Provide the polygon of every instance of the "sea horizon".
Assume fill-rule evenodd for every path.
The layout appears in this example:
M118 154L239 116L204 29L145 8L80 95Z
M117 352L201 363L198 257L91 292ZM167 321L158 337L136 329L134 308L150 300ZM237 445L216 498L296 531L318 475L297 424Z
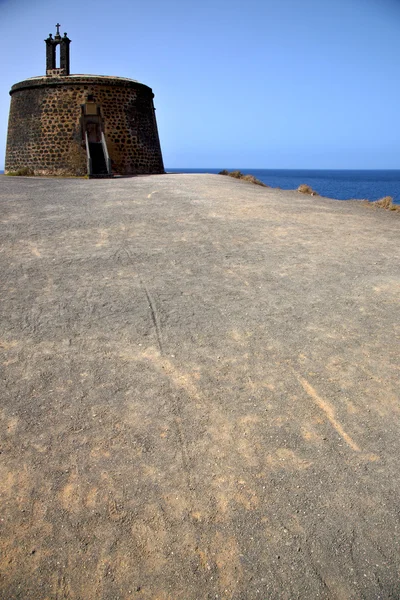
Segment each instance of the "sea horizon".
M374 201L386 196L391 196L396 204L400 204L400 169L265 169L230 167L224 167L220 169L210 168L206 169L194 168L165 168L168 173L217 173L224 169L230 171L239 170L245 174L252 174L268 186L289 190L297 189L302 184L309 184L319 195L337 200L348 200L353 199Z
M297 189L300 184L309 184L319 195L337 200L346 200L353 199L374 201L386 196L391 196L395 204L400 204L400 169L281 169L264 169L222 166L217 168L211 167L204 168L198 167L165 167L166 173L205 173L216 174L225 169L229 171L239 170L245 174L252 174L268 186L288 190ZM0 174L4 174L4 170L0 170Z

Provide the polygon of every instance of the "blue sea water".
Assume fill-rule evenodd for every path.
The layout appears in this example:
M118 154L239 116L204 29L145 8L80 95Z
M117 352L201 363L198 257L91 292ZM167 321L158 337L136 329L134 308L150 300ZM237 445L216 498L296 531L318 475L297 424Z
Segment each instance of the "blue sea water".
M322 196L340 200L357 199L377 200L385 196L392 196L396 204L400 204L400 170L296 170L264 169L238 169L245 174L252 174L263 182L272 187L279 187L283 189L297 189L299 185L304 183L309 185ZM167 169L167 172L176 173L218 173L221 169ZM229 172L238 168L228 168Z
M316 170L260 169L238 169L245 174L252 174L271 187L279 187L283 189L296 189L301 184L305 183L309 185L322 196L340 200L355 199L367 199L372 201L387 196L392 196L396 204L400 204L400 170ZM211 168L207 169L185 168L180 169L172 168L166 168L167 172L174 173L217 173L226 167L222 167L218 169ZM228 168L229 172L237 168Z

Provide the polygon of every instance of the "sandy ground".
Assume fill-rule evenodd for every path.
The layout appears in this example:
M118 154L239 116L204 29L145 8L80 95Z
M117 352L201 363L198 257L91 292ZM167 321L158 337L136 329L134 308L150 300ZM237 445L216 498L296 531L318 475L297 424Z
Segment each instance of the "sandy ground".
M168 175L112 180L33 179L0 177L1 274L0 537L0 595L1 599L164 600L400 599L399 273L400 215L350 202L341 202L267 189L216 175Z

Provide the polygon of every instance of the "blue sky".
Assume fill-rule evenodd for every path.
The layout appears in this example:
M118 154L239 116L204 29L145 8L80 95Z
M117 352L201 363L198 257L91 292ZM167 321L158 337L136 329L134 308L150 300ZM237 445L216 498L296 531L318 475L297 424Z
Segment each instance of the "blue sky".
M399 102L400 92L400 0L113 0L109 3L102 0L0 0L0 54L2 58L0 85L0 169L4 168L4 160L9 103L9 89L14 82L45 73L45 39L58 20L71 39L71 72L125 76L141 81L153 88L164 161L167 167L262 168L347 168L351 169L400 168Z

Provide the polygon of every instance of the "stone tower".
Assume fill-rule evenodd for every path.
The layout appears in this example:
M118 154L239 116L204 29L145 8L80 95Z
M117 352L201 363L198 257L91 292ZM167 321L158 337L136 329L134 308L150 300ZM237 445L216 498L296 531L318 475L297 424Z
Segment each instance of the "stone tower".
M66 33L61 37L58 23L54 39L51 33L46 40L46 76L34 77L13 85L10 92L11 98L5 165L5 174L27 168L37 175L88 175L92 177L109 177L115 174L124 175L164 173L164 169L153 102L154 95L149 87L132 79L100 75L70 75L70 40ZM58 45L60 57L58 67L56 61Z

